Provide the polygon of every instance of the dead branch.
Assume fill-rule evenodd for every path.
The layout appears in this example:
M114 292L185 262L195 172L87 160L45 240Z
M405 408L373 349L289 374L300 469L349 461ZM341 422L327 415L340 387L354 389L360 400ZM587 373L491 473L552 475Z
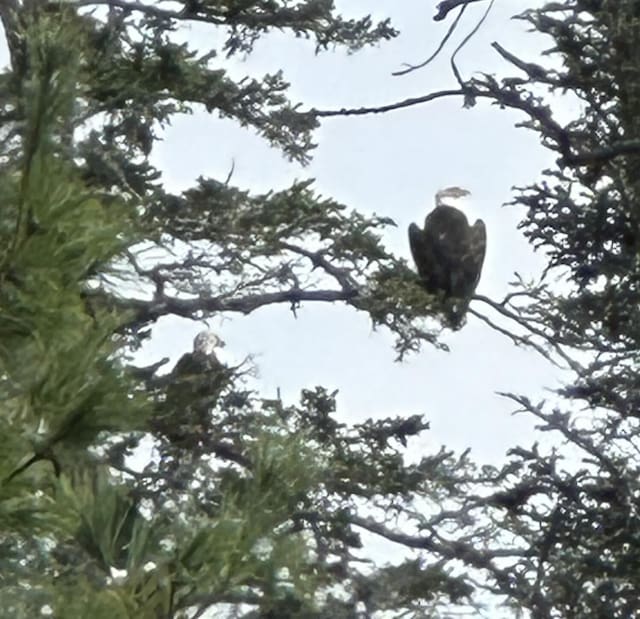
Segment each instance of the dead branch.
M434 92L420 97L410 98L397 102L376 107L344 108L337 110L321 110L313 109L308 112L311 115L318 117L351 116L374 114L384 113L417 105L441 98L452 96L465 96L465 91L460 89L456 90L447 90Z

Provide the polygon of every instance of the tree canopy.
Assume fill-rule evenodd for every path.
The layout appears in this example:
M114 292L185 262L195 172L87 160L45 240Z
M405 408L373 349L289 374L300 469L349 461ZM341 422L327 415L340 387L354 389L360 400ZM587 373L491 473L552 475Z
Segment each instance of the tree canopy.
M0 7L11 63L0 75L0 387L0 422L6 447L0 453L0 603L8 617L188 617L211 616L328 618L473 615L495 598L513 614L536 617L631 617L639 611L637 376L640 229L637 201L640 12L633 0L563 0L525 11L519 18L551 40L547 67L493 43L516 75L462 77L451 57L456 88L375 107L321 111L289 100L283 73L237 81L225 69L225 58L252 53L256 40L277 29L308 40L318 53L336 46L350 52L399 36L389 20L341 17L330 0L208 0L145 3L110 0L59 2L9 0ZM524 207L521 231L549 262L539 283L519 282L503 301L475 296L468 313L572 372L573 381L558 391L561 404L551 407L518 393L505 394L539 422L540 441L511 448L502 467L484 466L443 447L412 464L405 459L406 442L429 428L422 416L390 417L349 425L336 421L336 395L322 387L304 390L297 404L266 398L242 381L251 365L231 367L195 352L169 372L164 361L138 368L133 357L160 317L171 315L198 320L227 313L247 314L266 306L340 301L393 334L398 357L440 343L441 308L406 262L385 249L382 236L391 218L364 215L317 193L308 179L261 195L233 185L230 179L199 177L192 188L172 195L148 158L174 115L203 110L250 128L294 161L307 163L313 148L313 132L324 118L381 113L452 96L468 107L485 101L517 111L558 161L539 181L515 190L513 207ZM415 552L394 565L362 565L363 531ZM441 1L434 17L455 29L460 20L492 8L486 0ZM216 33L217 49L194 49L172 37L181 25L197 22ZM558 119L548 93L575 98L580 111L568 122ZM153 455L142 472L131 467L129 455L152 443ZM477 308L489 307L503 319L499 326ZM406 69L428 71L428 61Z

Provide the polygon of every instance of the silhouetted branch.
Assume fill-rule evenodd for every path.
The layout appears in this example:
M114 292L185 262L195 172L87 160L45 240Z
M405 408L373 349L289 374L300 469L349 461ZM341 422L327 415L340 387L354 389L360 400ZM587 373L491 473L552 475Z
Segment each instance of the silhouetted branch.
M491 45L503 58L526 73L531 80L541 80L545 81L548 74L548 71L543 67L537 64L523 61L505 49L498 42L493 42Z
M298 246L285 242L280 245L285 249L294 253L307 257L311 262L314 268L322 268L325 272L333 277L341 286L345 292L353 291L357 290L357 285L350 274L350 269L338 267L325 258L325 252L321 251L310 251Z
M456 56L459 52L477 32L486 19L493 5L494 0L490 0L489 5L484 14L475 26L461 42L454 51L451 57L450 62L453 72L460 86L471 96L470 90L463 79L455 63ZM464 103L469 105L473 105L473 99L471 98ZM466 8L466 4L460 13L461 14Z
M521 316L516 312L497 302L489 298L482 295L475 295L473 298L487 304L503 316L512 320L531 333L549 344L555 353L566 362L567 366L581 376L583 375L584 369L580 364L573 360L555 340L551 334L545 332L532 324L532 322ZM551 360L550 354L538 345L524 337L511 334L509 334L509 338L517 337L521 343L528 345L535 349L548 359ZM482 317L474 311L475 316ZM507 334L498 327L497 330Z
M373 114L384 113L417 105L441 98L452 96L464 96L466 91L460 90L446 90L430 93L420 97L410 98L397 102L375 107L345 108L338 110L321 110L313 109L308 113L318 117L349 116Z
M524 587L518 588L513 579L513 572L500 568L494 563L494 559L508 558L513 557L517 558L531 555L531 550L514 546L510 548L492 549L482 549L470 542L463 542L458 539L451 541L445 539L433 532L429 535L413 535L392 530L370 518L361 517L351 514L348 519L351 523L368 531L391 541L402 545L408 548L425 549L451 560L459 560L478 569L489 571L500 585L503 593L509 593L516 596L524 593Z
M454 21L436 49L430 57L418 65L413 65L406 63L403 64L408 68L398 71L392 73L393 76L401 76L424 67L426 66L436 58L453 33L463 14L466 7L463 8L456 17Z
M523 336L515 333L506 328L502 327L483 314L471 308L470 307L467 311L482 321L492 329L500 333L510 339L515 344L518 346L525 346L533 348L538 353L557 367L561 368L564 367L560 365L545 348L533 341L530 336Z
M563 414L556 410L549 414L544 412L541 405L535 405L526 397L512 393L498 392L498 395L511 400L521 406L523 411L529 412L546 423L547 427L542 430L554 430L560 432L571 444L575 445L587 453L607 471L616 484L624 485L624 476L619 468L612 459L607 456L601 448L593 443L586 433L571 427L567 424Z
M73 3L75 7L105 5L121 9L130 12L138 12L148 16L164 19L187 19L191 21L200 21L215 24L226 24L226 19L217 17L209 12L205 14L200 14L183 10L179 11L164 9L154 5L154 3L145 3L132 1L116 0L78 0Z
M263 306L278 303L289 303L295 306L304 301L323 302L348 301L358 295L358 290L307 290L296 288L287 290L250 295L232 298L212 297L201 297L189 299L182 299L163 295L151 301L129 298L118 298L111 301L119 309L133 312L133 323L142 324L156 320L163 316L171 314L187 318L195 318L203 313L232 312L238 312L248 314Z

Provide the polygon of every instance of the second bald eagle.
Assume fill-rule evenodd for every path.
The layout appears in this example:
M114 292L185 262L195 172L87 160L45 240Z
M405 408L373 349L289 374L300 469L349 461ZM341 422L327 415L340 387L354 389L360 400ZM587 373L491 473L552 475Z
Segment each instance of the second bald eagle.
M166 383L166 394L155 418L153 429L166 436L174 445L195 447L203 437L208 434L211 426L211 414L217 403L223 390L229 385L233 377L233 368L229 368L218 359L215 353L216 349L224 346L224 342L210 331L203 331L196 336L193 342L193 352L188 352L181 357L170 374L163 378Z
M411 251L423 286L429 294L440 295L447 302L452 325L458 326L479 281L486 249L486 230L483 220L478 220L470 227L466 216L458 209L443 202L444 198L458 198L469 194L468 190L452 187L436 193L436 208L427 215L422 230L413 222L409 227L409 239Z

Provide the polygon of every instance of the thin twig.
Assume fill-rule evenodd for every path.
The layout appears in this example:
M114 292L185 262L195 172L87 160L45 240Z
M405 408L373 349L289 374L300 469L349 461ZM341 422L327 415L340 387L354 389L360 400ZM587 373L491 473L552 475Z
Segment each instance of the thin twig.
M404 63L407 68L399 71L392 72L392 76L401 76L425 67L436 58L453 33L463 14L466 9L466 4L458 14L437 48L430 57L420 64L415 65L411 65L407 63Z
M482 295L475 295L473 298L490 306L499 313L515 322L534 335L538 336L549 344L553 348L557 355L563 359L567 363L568 367L574 371L581 377L584 373L584 368L569 356L563 349L549 334L534 326L528 321L506 307L495 301ZM534 343L529 341L529 345L535 348Z
M455 63L455 58L458 53L478 31L486 19L495 1L491 0L484 14L473 29L469 33L462 41L454 51L450 60L452 70L457 80L461 87L465 88L465 83L461 76ZM465 10L467 5L465 5L461 12Z

